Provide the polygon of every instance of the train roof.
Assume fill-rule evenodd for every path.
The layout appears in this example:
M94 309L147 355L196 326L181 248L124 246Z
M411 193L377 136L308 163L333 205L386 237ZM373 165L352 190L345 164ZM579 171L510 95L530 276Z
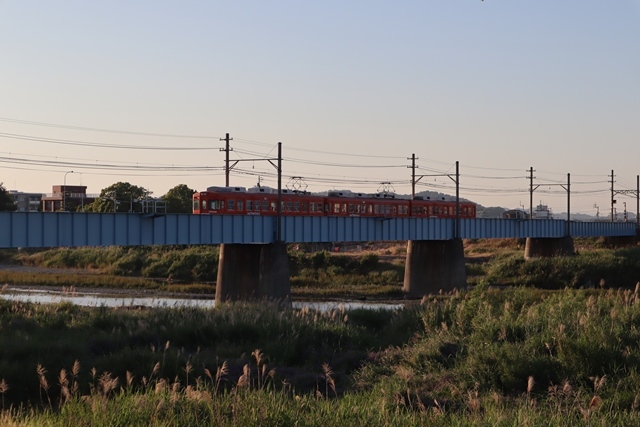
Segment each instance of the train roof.
M207 188L207 191L212 192L221 192L225 193L232 192L246 192L246 188L244 187L228 187L216 186L212 186Z

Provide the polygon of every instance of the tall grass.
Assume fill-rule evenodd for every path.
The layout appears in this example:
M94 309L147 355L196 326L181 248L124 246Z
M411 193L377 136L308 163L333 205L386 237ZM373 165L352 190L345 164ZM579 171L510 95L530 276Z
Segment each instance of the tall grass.
M113 247L97 248L84 247L78 248L59 248L40 251L22 251L13 257L22 264L56 268L70 268L95 270L106 275L129 276L135 276L151 278L166 278L170 277L175 281L184 281L193 282L214 281L217 273L219 251L217 246L149 246L129 247L111 246Z
M542 258L525 260L523 254L507 252L496 256L486 263L484 267L486 274L481 280L494 285L522 285L548 289L561 289L566 286L574 288L592 288L596 287L633 289L640 280L640 247L635 247L619 249L594 249L582 250L576 256L566 257Z
M224 306L214 310L185 309L139 310L84 309L67 304L46 307L16 303L1 303L0 384L5 384L3 421L21 425L343 425L545 425L638 425L640 418L640 301L638 290L619 291L610 289L546 291L521 287L499 291L482 284L471 291L429 299L396 312L280 310L268 304Z

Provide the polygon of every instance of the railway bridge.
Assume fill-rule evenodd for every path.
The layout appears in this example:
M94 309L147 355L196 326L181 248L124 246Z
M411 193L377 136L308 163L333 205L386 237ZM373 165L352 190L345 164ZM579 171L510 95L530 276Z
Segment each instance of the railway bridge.
M54 247L172 245L221 245L215 301L224 301L257 298L286 298L290 296L288 261L286 243L310 243L388 241L408 241L403 289L408 297L416 297L466 287L463 247L463 239L498 238L526 238L525 258L573 255L573 237L605 237L629 244L636 242L636 224L624 222L578 222L562 220L415 218L313 217L296 216L222 215L107 213L80 213L0 212L0 248L41 248Z

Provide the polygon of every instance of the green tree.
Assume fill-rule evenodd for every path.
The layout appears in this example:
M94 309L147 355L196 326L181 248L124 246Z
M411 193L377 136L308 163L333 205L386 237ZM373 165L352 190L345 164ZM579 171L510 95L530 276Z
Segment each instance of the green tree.
M152 192L142 187L136 186L126 182L118 182L110 186L101 190L100 195L93 203L85 206L85 211L90 212L114 212L114 202L116 202L116 212L141 212L141 205L140 200L148 198Z
M166 203L168 213L192 213L192 205L193 195L196 191L183 184L180 184L169 190L163 197Z
M17 208L15 201L13 197L5 188L1 182L0 184L0 211L15 211Z

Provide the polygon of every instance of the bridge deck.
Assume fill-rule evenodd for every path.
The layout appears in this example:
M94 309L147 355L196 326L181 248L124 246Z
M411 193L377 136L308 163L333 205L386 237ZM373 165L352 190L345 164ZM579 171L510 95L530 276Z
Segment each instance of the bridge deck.
M276 218L264 216L215 216L184 214L151 215L116 213L42 213L0 212L0 248L28 247L32 248L47 247L100 246L118 245L127 246L150 245L247 243L271 243L275 241ZM411 218L394 219L319 217L282 217L282 240L288 243L299 242L344 242L422 240L447 240L455 237L455 220L432 218L427 219ZM557 220L461 219L460 224L460 238L556 238L566 236L566 220ZM600 236L636 236L636 223L570 222L570 234L575 237Z

